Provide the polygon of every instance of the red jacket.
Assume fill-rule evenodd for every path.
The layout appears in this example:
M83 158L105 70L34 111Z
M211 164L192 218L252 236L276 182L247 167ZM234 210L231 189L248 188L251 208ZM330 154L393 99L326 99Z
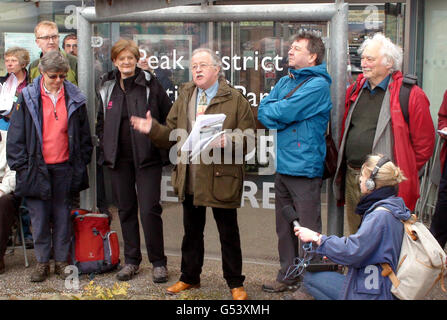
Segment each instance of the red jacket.
M447 126L447 89L444 94L443 100L440 108L438 114L438 129L440 130ZM445 162L447 157L447 143L444 141L440 154L441 166L441 172L443 171Z
M434 149L435 139L435 131L429 108L430 103L427 97L421 88L415 85L412 89L410 93L408 110L409 114L409 125L407 125L402 113L399 101L399 94L402 83L403 76L400 71L396 71L392 75L393 82L389 83L390 93L390 105L391 121L394 140L394 159L396 164L400 167L407 179L407 180L400 183L398 196L403 198L407 207L413 211L419 195L419 183L418 172L431 157ZM366 80L361 73L356 80L357 85L355 92L351 94L354 84L347 89L344 118L342 124L340 143L345 129L345 123L350 106L356 99Z

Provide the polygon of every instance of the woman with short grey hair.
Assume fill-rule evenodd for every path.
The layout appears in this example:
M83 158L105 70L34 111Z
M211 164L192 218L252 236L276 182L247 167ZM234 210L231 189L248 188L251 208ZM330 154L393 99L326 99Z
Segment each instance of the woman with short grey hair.
M49 276L50 268L49 263L52 247L55 264L54 272L63 279L68 276L65 272L69 256L71 229L70 213L72 196L88 187L87 165L90 161L93 148L86 108L87 97L75 86L66 79L69 68L66 58L58 51L51 51L42 57L39 66L41 74L28 86L24 88L11 118L7 143L7 160L11 169L16 171L16 182L15 195L25 198L30 215L33 228L34 245L37 265L31 276L31 282L42 282Z
M69 69L69 65L68 61L63 54L62 54L58 51L51 51L42 56L40 60L38 67L41 73L46 72L51 72L49 71L56 72L67 73Z

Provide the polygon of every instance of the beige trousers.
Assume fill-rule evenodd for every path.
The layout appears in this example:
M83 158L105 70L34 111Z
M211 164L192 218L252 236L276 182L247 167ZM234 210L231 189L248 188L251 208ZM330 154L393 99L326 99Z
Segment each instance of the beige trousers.
M345 220L347 224L347 232L346 236L356 233L360 224L361 220L361 216L355 213L355 209L358 203L361 196L360 187L359 185L360 169L356 169L349 166L347 166L346 176L345 197Z

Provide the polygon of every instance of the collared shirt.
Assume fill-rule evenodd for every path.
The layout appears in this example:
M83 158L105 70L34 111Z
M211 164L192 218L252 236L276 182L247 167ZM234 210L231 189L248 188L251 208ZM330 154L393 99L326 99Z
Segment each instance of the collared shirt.
M375 94L377 92L376 89L379 88L386 92L390 78L390 75L389 75L383 80L373 89L372 89L368 79L366 80L363 86L363 88L367 88L370 92L371 94Z
M219 85L218 80L215 83L207 89L205 90L198 88L197 98L196 103L197 106L199 102L199 99L203 91L205 91L207 99L208 106L213 97L214 98L217 93Z
M55 106L57 105L57 101L63 87L63 84L61 87L57 92L56 95L53 95L45 86L43 80L42 82L42 87L44 90L44 91L50 98L53 103L54 107Z

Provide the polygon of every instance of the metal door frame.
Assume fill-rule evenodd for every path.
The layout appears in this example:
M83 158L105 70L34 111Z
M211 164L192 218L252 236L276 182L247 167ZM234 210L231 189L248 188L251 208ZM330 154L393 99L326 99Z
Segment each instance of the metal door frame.
M347 73L348 23L348 4L341 0L334 3L324 4L285 4L263 5L215 5L181 6L102 18L97 15L94 7L77 8L78 40L78 81L80 89L86 94L90 126L93 134L95 130L96 113L95 108L95 93L93 52L91 44L92 32L94 23L111 22L225 22L248 21L273 21L302 22L317 21L328 22L329 26L328 39L326 46L329 53L328 70L332 78L331 92L333 107L331 116L332 120L332 133L334 137L340 136L341 123L343 115ZM336 206L332 189L332 181L327 180L328 208L328 234L334 234L343 235L343 209ZM89 178L90 188L81 193L81 204L84 208L96 209L96 152L93 152L92 160L89 166Z

